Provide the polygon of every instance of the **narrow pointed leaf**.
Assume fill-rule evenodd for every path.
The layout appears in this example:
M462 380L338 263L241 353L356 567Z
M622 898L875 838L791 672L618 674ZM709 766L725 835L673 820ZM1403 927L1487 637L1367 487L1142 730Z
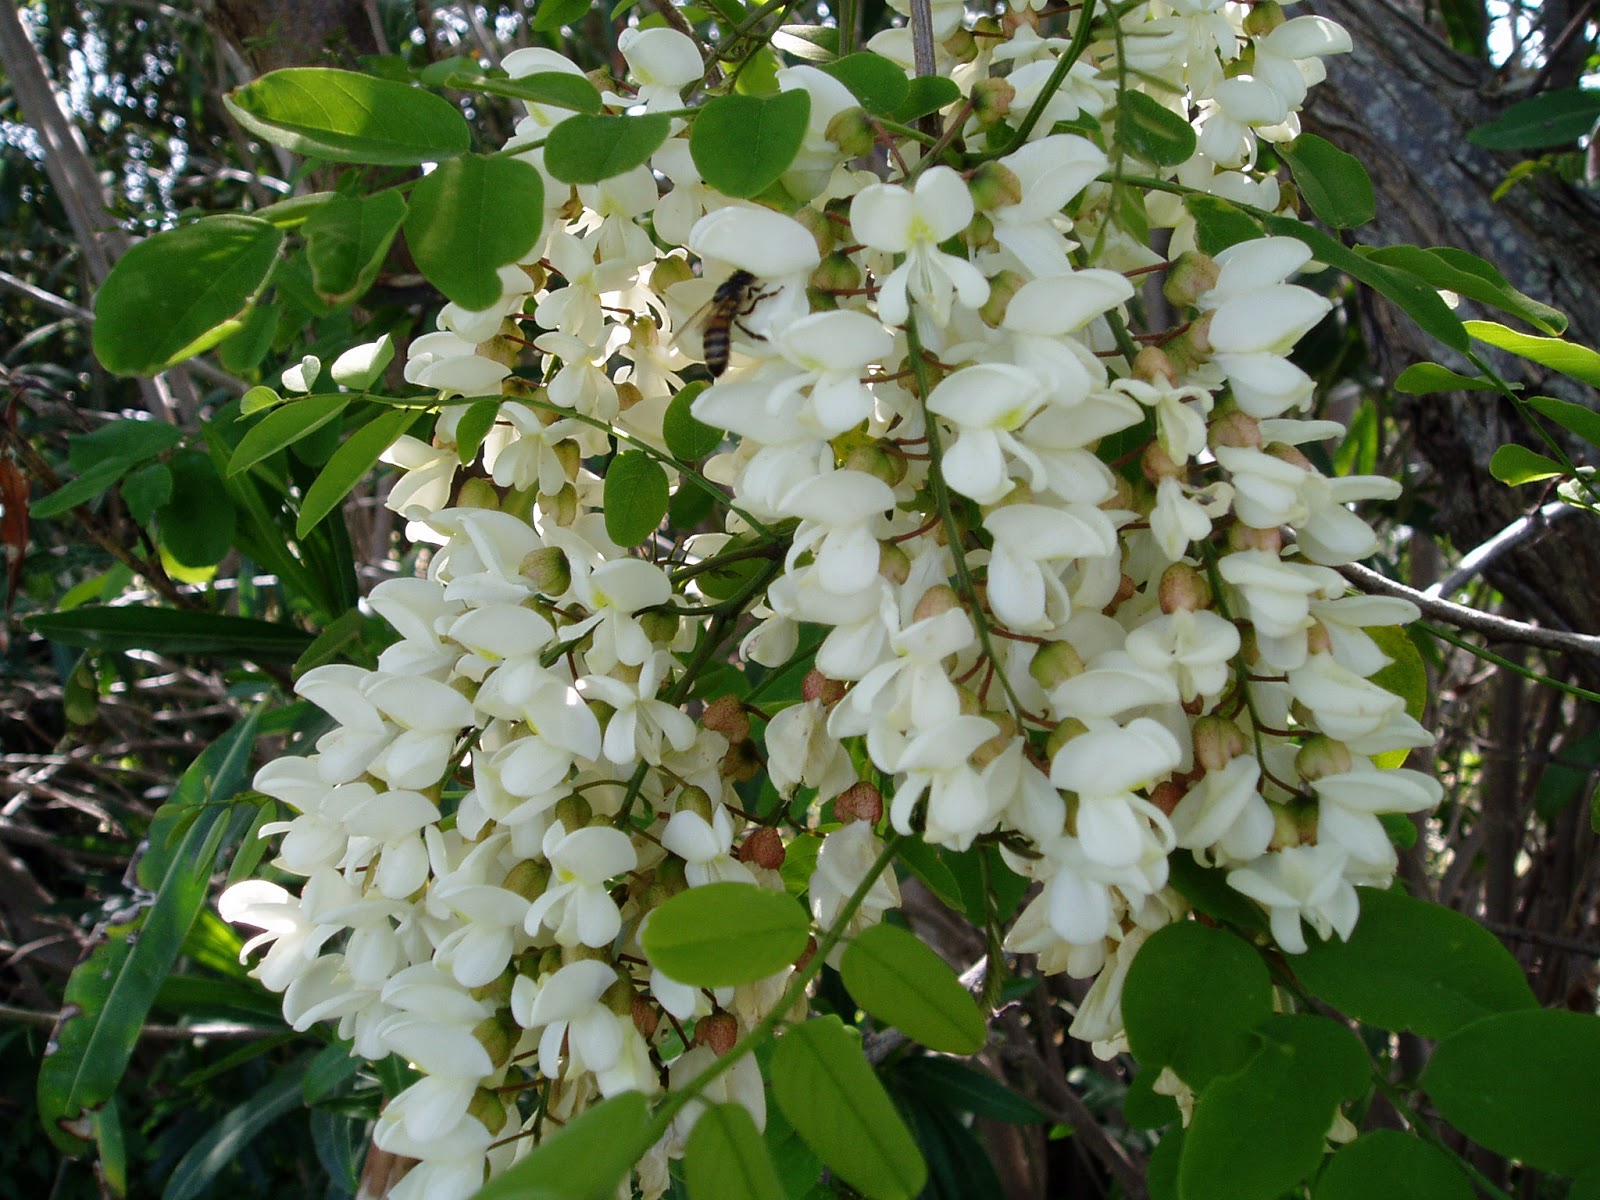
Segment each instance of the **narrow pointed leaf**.
M1465 328L1471 337L1560 372L1595 387L1600 387L1600 354L1588 347L1559 339L1521 334L1497 323L1482 321L1468 321Z
M1376 199L1371 179L1359 160L1317 135L1302 134L1291 142L1277 147L1278 152L1288 164L1296 185L1314 214L1325 223L1335 228L1353 228L1372 220L1376 212Z
M1530 407L1595 447L1600 448L1600 413L1581 405L1551 397L1530 397L1527 402Z
M348 405L351 396L336 393L301 397L279 406L248 431L235 448L228 464L228 476L236 475L281 449L309 435L340 416Z
M841 959L841 976L853 999L868 1013L931 1049L959 1055L975 1054L987 1042L987 1029L981 1011L949 966L930 948L907 931L881 923L866 930L852 940Z
M1486 378L1462 375L1439 364L1431 362L1414 363L1405 369L1393 384L1395 390L1406 394L1423 395L1456 390L1469 391L1496 391L1498 386Z
M292 626L231 615L132 605L119 607L89 606L24 618L26 629L61 645L115 652L144 649L169 656L199 654L275 662L293 662L311 642L310 635Z
M632 1167L654 1141L649 1131L648 1102L639 1092L624 1092L597 1104L540 1143L536 1149L478 1191L474 1200L610 1200Z
M1590 132L1600 117L1600 89L1573 87L1544 92L1510 106L1494 121L1467 132L1467 140L1473 144L1491 149L1524 151L1568 145Z
M307 493L296 523L296 536L303 537L336 507L378 461L380 457L420 416L419 411L403 408L392 408L382 413L350 436L328 461Z
M1413 246L1391 246L1364 252L1368 259L1408 271L1434 286L1500 310L1529 323L1547 334L1561 334L1569 323L1560 311L1533 299L1514 288L1487 262L1468 253L1447 248L1421 248Z
M1551 459L1518 444L1506 444L1497 448L1491 457L1490 472L1494 478L1511 486L1519 486L1565 475L1565 468Z
M600 113L604 105L600 93L586 77L558 71L536 73L514 79L496 78L459 72L451 74L446 82L449 87L503 96L590 114Z

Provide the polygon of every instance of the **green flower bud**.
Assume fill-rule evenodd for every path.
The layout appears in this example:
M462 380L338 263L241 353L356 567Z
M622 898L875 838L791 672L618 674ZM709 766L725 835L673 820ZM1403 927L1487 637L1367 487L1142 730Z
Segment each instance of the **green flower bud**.
M1182 309L1192 306L1200 296L1215 286L1221 270L1213 258L1198 251L1186 251L1168 267L1162 295L1176 308Z
M492 1135L497 1135L507 1126L508 1114L505 1104L496 1092L480 1086L476 1088L469 1102L466 1114L478 1121Z
M578 515L579 505L575 488L570 484L564 484L556 494L540 493L536 501L540 511L557 525L563 527L570 526Z
M571 588L571 568L565 555L558 547L549 546L530 552L520 566L520 574L529 581L539 594L553 597L565 594Z
M1162 613L1169 615L1178 611L1197 611L1211 607L1212 598L1211 588L1207 577L1192 565L1180 562L1172 564L1163 572L1158 585L1158 594Z
M709 794L701 787L690 785L681 789L676 800L675 812L693 812L709 823L715 810L715 806Z
M971 97L974 115L982 128L989 129L999 124L1009 116L1016 93L1013 85L1005 77L986 77L972 84ZM1000 166L995 161L984 166ZM1020 199L1020 183L1017 184L1018 195Z
M1057 641L1042 647L1034 657L1029 667L1030 676L1043 688L1050 689L1082 673L1086 668L1079 651L1068 641Z
M653 291L662 294L675 285L696 278L685 256L675 255L657 259L650 271L649 284Z
M992 328L998 328L1003 322L1011 300L1027 281L1017 272L1008 269L1004 269L990 280L990 297L978 311L984 322Z
M658 645L669 645L677 635L680 619L677 614L660 611L650 611L639 614L639 624L651 641Z
M1244 32L1252 38L1258 38L1270 33L1284 23L1286 19L1282 5L1276 0L1257 0L1245 17L1243 24Z
M523 860L509 871L500 887L513 892L530 902L542 896L547 888L551 877L551 869L547 863L535 860Z
M885 579L897 585L904 584L909 577L910 558L898 544L883 541L879 545L879 562L878 573Z
M871 154L877 138L877 132L869 115L864 109L858 106L841 110L829 121L824 134L827 140L838 146L842 154L849 158L864 157Z
M1301 778L1309 782L1332 775L1343 774L1351 770L1353 763L1353 756L1348 746L1328 736L1319 734L1307 740L1295 757L1295 768Z
M522 1034L521 1028L516 1022L508 1009L500 1009L495 1014L480 1021L473 1029L473 1036L484 1048L496 1069L505 1066L510 1059Z
M500 507L500 495L494 484L490 480L479 477L472 477L463 481L457 496L456 507L473 508L494 511Z
M1051 732L1046 743L1046 754L1051 759L1071 741L1087 732L1087 727L1080 719L1068 717L1061 721Z
M1208 772L1219 770L1249 749L1249 741L1243 730L1233 720L1214 714L1198 718L1193 727L1192 733L1196 764Z
M570 832L587 826L594 815L592 807L582 795L570 794L558 801L555 807L554 817Z

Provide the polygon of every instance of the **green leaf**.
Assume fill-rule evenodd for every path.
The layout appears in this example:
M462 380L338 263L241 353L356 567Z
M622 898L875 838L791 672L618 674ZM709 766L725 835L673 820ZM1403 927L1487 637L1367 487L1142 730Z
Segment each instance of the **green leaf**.
M340 417L347 407L351 396L334 393L295 398L274 410L247 432L234 449L228 461L227 475L234 476Z
M447 100L415 86L333 68L289 68L271 72L223 97L228 110L249 132L301 155L337 162L411 166L451 159L468 151L471 133L462 115Z
M136 522L143 526L149 525L158 509L168 502L173 492L173 477L169 468L161 463L149 463L128 474L122 485L121 494L130 514Z
M65 1154L81 1154L94 1134L93 1112L113 1096L121 1080L159 986L170 971L207 894L210 876L229 830L236 825L225 802L246 787L256 723L254 712L207 748L186 771L172 797L159 810L137 870L138 884L150 897L117 914L103 927L103 939L73 972L66 985L62 1014L37 1079L38 1111L48 1135ZM176 827L183 830L175 845L167 844Z
M1440 1113L1467 1136L1496 1153L1521 1160L1528 1166L1569 1175L1600 1163L1600 1090L1594 1083L1600 1076L1600 1019L1589 1013L1538 1009L1493 1015L1467 1026L1439 1044L1420 1081Z
M1473 338L1550 368L1595 387L1600 387L1600 354L1591 348L1556 338L1525 335L1493 322L1470 321L1465 323L1466 332Z
M1518 486L1564 475L1567 471L1561 465L1546 457L1518 444L1506 444L1497 448L1491 457L1490 468L1491 475L1496 479L1511 486Z
M228 658L246 658L261 662L293 662L309 645L311 636L294 627L250 618L174 609L132 605L120 607L90 606L24 618L24 628L61 645L115 652L139 649L170 655L204 654Z
M1393 1193L1397 1182L1403 1180L1406 1200L1473 1200L1477 1192L1450 1156L1417 1137L1387 1128L1367 1132L1337 1152L1319 1177L1313 1192L1314 1200L1368 1200Z
M228 1111L191 1146L173 1169L161 1194L161 1200L193 1200L207 1194L220 1175L231 1168L267 1126L303 1104L301 1092L302 1079L314 1056L306 1054L288 1065L275 1068L272 1078L246 1101Z
M961 888L957 878L934 847L919 839L909 839L902 844L896 862L912 872L949 907L960 910L964 904Z
M459 72L453 73L447 79L446 86L502 96L594 115L603 110L603 100L598 90L585 76L558 71L544 71L513 79L496 78Z
M1341 1102L1359 1096L1367 1084L1368 1061L1360 1040L1349 1029L1331 1019L1311 1015L1273 1016L1260 1026L1261 1049L1241 1071L1215 1079L1199 1096L1185 1139L1177 1177L1182 1200L1276 1200L1315 1171L1323 1157L1326 1136Z
M828 26L801 24L781 25L772 37L771 44L775 49L807 62L820 64L835 60L839 55L839 31L837 26Z
M1175 166L1188 160L1194 153L1197 141L1196 135L1188 120L1145 93L1128 90L1120 93L1116 118L1117 137L1127 148L1140 157L1159 166Z
M789 1030L778 1042L772 1058L771 1087L779 1108L809 1146L839 1177L870 1200L909 1200L923 1190L927 1171L915 1142L862 1054L859 1035L831 1016L813 1019Z
M1510 285L1489 263L1468 253L1448 248L1421 248L1413 246L1392 246L1363 251L1368 259L1409 272L1441 290L1447 290L1505 312L1551 334L1559 334L1567 328L1567 319L1560 311L1530 298Z
M690 132L690 153L705 182L725 195L743 198L756 196L775 183L793 162L805 138L810 111L810 95L801 87L767 96L726 95L711 99L700 109Z
M1407 367L1393 384L1395 390L1406 394L1423 395L1451 391L1498 391L1497 385L1486 378L1461 375L1439 364L1431 362L1420 362Z
M386 410L351 435L330 458L306 493L296 524L296 535L302 538L336 507L375 465L383 453L422 415L416 410L396 407Z
M590 184L620 175L646 163L671 133L671 119L661 114L622 116L577 114L564 120L550 131L544 149L545 166L552 176L565 183Z
M1412 1032L1428 1038L1441 1038L1487 1015L1537 1006L1519 965L1494 936L1471 919L1455 911L1395 892L1361 887L1361 916L1349 940L1312 941L1307 951L1291 960L1298 977L1320 998L1350 1016L1385 1029Z
M1325 223L1334 228L1353 228L1372 220L1376 212L1376 201L1372 182L1359 160L1317 135L1302 134L1289 143L1275 145L1276 151L1289 167L1297 187L1314 214Z
M492 398L473 402L457 421L455 433L459 460L465 465L475 460L485 438L493 427L498 417L501 405L501 400Z
M72 436L68 440L68 464L81 473L107 460L120 459L137 461L154 457L179 444L186 434L177 426L155 420L121 419L109 422L88 434Z
M332 191L318 191L296 196L291 196L259 209L251 214L284 230L296 228L305 222L315 210L339 194Z
M472 311L484 310L499 300L503 290L498 268L516 262L533 247L540 233L543 217L543 184L538 170L515 158L471 155L447 160L415 185L404 224L407 245L419 269L447 298Z
M1204 194L1190 194L1183 197L1184 205L1196 222L1196 242L1201 251L1209 255L1215 255L1229 246L1261 237L1261 227L1255 219L1225 200Z
M951 1058L929 1056L902 1059L891 1068L898 1088L909 1091L918 1091L937 1096L950 1108L988 1119L1017 1124L1037 1124L1045 1119L1044 1113L1028 1100L989 1075Z
M685 1155L685 1177L690 1195L696 1200L786 1200L786 1195L758 1129L747 1110L737 1102L710 1106L697 1119L688 1140Z
M880 923L862 932L847 946L840 965L841 978L856 1003L882 1023L895 1027L915 1041L934 1050L961 1055L975 1054L987 1041L987 1029L982 1013L950 967L928 946L906 930Z
M1139 1071L1129 1085L1122 1101L1123 1118L1131 1129L1160 1129L1177 1120L1181 1114L1173 1096L1155 1093L1152 1086L1161 1073L1156 1068L1147 1068Z
M171 499L156 512L160 544L174 560L186 567L203 568L218 564L232 547L237 518L235 508L226 499L220 478L208 455L197 451L184 451L173 456L168 465L172 475Z
M114 266L94 299L93 351L107 369L119 375L152 374L212 347L242 327L241 320L269 277L284 235L270 223L248 216L225 215L208 217L156 234L132 246Z
M139 460L128 458L116 458L102 461L34 503L30 510L31 516L41 520L52 519L94 499L106 491L134 467Z
M1465 353L1470 345L1461 321L1433 288L1407 272L1377 263L1349 249L1325 233L1295 219L1273 215L1262 217L1262 223L1270 234L1297 238L1311 249L1316 259L1373 288L1400 307L1422 329L1450 348Z
M1168 1067L1198 1092L1215 1077L1233 1071L1256 1051L1251 1031L1271 1013L1271 980L1259 954L1246 941L1222 929L1187 921L1171 924L1153 934L1135 956L1125 981L1122 1009L1133 1054L1145 1067Z
M1429 683L1427 669L1420 652L1406 629L1398 626L1374 626L1368 632L1377 646L1391 661L1369 678L1374 683L1404 700L1406 715L1420 721L1424 714L1429 694ZM1409 749L1402 748L1373 755L1373 762L1383 770L1402 766L1409 756ZM1413 828L1407 818L1404 823L1407 828Z
M476 1193L475 1200L610 1200L636 1161L649 1149L655 1137L649 1132L648 1103L640 1092L624 1092L595 1105L541 1142L534 1150Z
M822 70L844 84L868 112L881 116L888 116L908 100L910 89L910 82L904 70L889 59L869 51L859 51L822 66Z
M406 213L407 203L397 190L385 190L366 197L336 196L315 211L302 228L314 287L319 296L333 305L349 302L364 294L373 283Z
M921 117L940 110L962 99L960 89L952 80L943 76L920 76L909 80L906 97L891 114L892 118L899 123L913 123Z
M1254 932L1267 932L1267 923L1261 909L1228 884L1226 869L1202 867L1189 852L1181 851L1173 854L1169 862L1169 882L1197 911L1214 920L1228 923Z
M394 356L394 347L391 335L386 333L375 341L359 344L341 353L328 370L335 383L354 390L365 391L378 381Z
M1469 131L1466 138L1472 144L1490 149L1511 150L1530 150L1567 145L1588 134L1600 117L1600 90L1572 87L1540 93L1510 106L1494 121Z
M718 448L726 435L724 431L701 422L692 415L691 408L694 400L707 386L702 380L684 386L670 402L663 419L663 436L668 448L674 456L683 461L690 462L706 457Z
M1600 448L1600 413L1578 404L1552 397L1538 396L1527 399L1528 406L1593 446Z
M656 531L666 513L669 501L669 483L664 467L643 452L631 450L617 455L606 470L603 497L603 514L607 535L619 546L627 547L642 543Z
M804 950L810 935L810 921L804 909L790 896L746 883L722 882L685 890L655 910L641 937L641 944L653 965L675 980L697 987L733 986L758 981L793 963Z
M590 0L537 0L532 27L537 32L555 32L566 26L574 25L590 11Z
M281 314L279 305L256 303L247 308L237 331L226 337L217 348L217 360L227 370L237 375L246 375L258 368L271 348Z

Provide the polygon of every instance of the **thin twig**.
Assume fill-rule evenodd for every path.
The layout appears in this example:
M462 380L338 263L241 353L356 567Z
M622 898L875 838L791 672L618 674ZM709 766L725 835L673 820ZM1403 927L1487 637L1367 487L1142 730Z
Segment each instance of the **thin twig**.
M217 1039L253 1039L280 1035L288 1031L284 1026L253 1025L226 1021L209 1021L180 1026L175 1025L147 1024L141 1027L139 1037L152 1040L182 1041L202 1038ZM0 1021L10 1021L45 1029L53 1029L60 1018L60 1014L0 1004Z
M1554 501L1515 521L1465 555L1449 575L1427 588L1425 594L1436 597L1447 596L1460 590L1484 571L1494 561L1518 546L1540 536L1549 530L1557 519L1582 510L1560 501Z

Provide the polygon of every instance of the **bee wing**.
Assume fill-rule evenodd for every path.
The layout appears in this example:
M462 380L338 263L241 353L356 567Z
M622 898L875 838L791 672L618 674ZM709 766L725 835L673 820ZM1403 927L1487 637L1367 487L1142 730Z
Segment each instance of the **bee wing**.
M671 300L675 302L686 298L683 293L688 293L692 299L705 299L674 331L668 346L669 350L678 350L690 358L703 359L702 335L707 321L716 308L715 293L719 285L703 280L691 280L672 288Z

